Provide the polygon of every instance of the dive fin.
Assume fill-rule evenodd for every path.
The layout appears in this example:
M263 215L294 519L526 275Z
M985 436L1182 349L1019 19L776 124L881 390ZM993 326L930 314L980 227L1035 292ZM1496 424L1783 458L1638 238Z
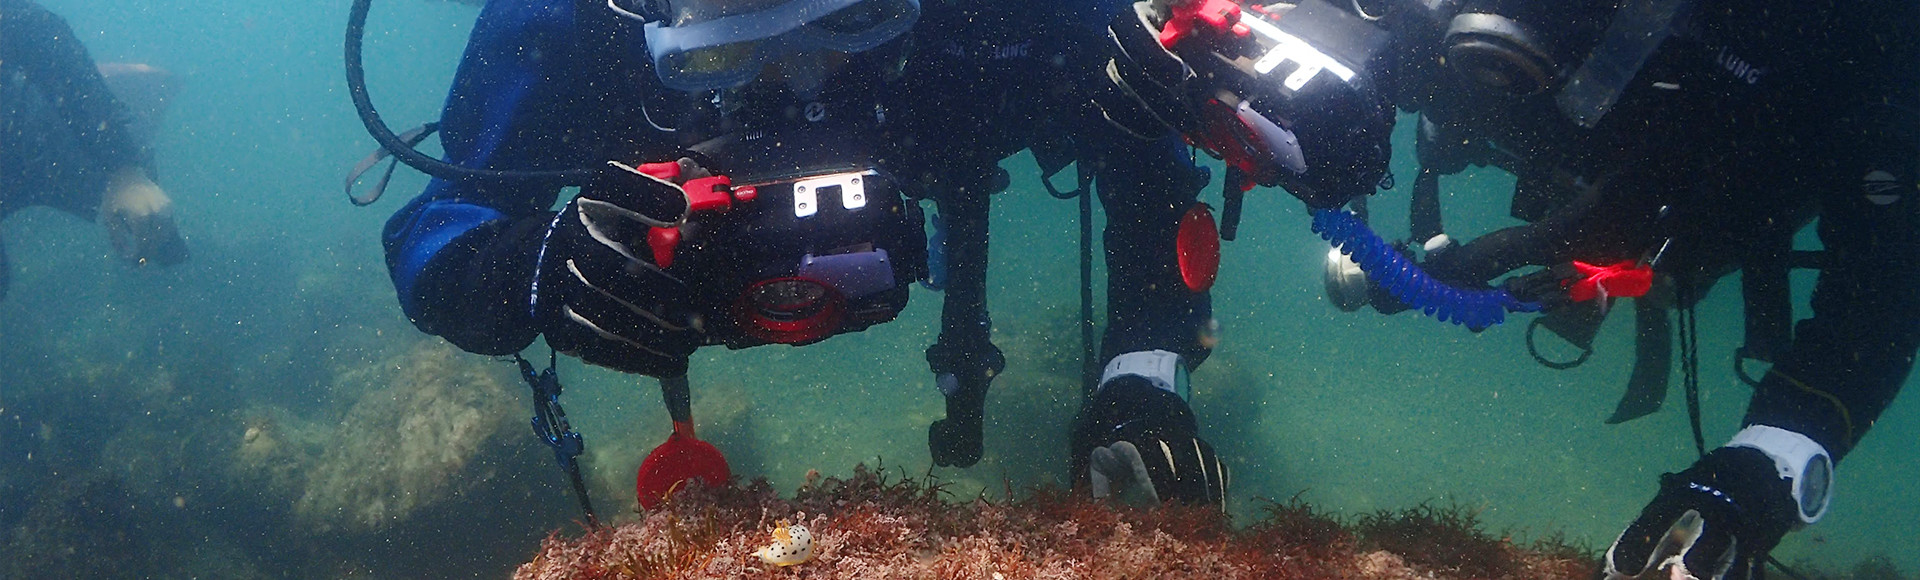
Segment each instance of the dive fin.
M1634 300L1636 321L1635 362L1628 381L1628 385L1613 414L1604 422L1608 424L1623 423L1652 413L1660 409L1669 388L1672 351L1672 329L1667 310L1656 301L1642 298Z

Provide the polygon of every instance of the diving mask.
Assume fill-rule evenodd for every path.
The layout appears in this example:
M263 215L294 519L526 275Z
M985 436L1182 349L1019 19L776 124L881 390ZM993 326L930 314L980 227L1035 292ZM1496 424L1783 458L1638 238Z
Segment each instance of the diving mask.
M730 0L653 0L637 13L609 0L608 6L622 16L645 22L644 31L650 56L663 83L673 89L692 92L741 86L754 79L768 64L817 62L831 53L858 53L877 47L909 30L919 14L919 0Z

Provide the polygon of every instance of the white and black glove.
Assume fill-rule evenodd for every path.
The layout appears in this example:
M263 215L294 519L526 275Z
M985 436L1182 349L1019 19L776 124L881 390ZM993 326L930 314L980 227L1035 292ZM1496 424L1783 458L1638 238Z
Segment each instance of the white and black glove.
M688 358L700 342L697 319L692 309L688 286L659 265L648 237L653 228L676 228L684 222L689 208L686 192L675 183L611 161L556 217L541 255L535 299L543 331L551 347L598 366L659 377L684 376Z
M1131 503L1177 502L1222 506L1229 477L1211 445L1197 436L1197 424L1189 407L1180 395L1173 373L1115 371L1130 357L1137 361L1158 355L1160 365L1170 370L1179 364L1174 354L1163 350L1117 356L1096 393L1084 405L1074 435L1074 456L1078 470L1085 469L1092 494L1097 498L1115 497Z
M168 195L147 176L144 169L130 165L117 171L110 179L99 209L99 220L105 227L116 253L121 258L136 265L155 263L169 266L184 262L188 257L188 250L176 227L172 214L173 203Z
M1790 529L1817 521L1825 512L1831 484L1832 462L1822 447L1796 432L1756 425L1740 432L1729 445L1712 451L1684 471L1663 476L1659 493L1607 551L1604 563L1606 580L1692 578L1703 580L1745 580L1759 577L1767 555Z
M1189 99L1187 83L1196 73L1178 56L1162 47L1157 37L1164 15L1154 15L1150 2L1139 2L1122 11L1109 26L1109 38L1114 44L1114 56L1107 64L1105 72L1109 84L1094 92L1094 100L1107 120L1130 134L1143 139L1154 139L1176 132L1194 131L1199 125L1198 113Z

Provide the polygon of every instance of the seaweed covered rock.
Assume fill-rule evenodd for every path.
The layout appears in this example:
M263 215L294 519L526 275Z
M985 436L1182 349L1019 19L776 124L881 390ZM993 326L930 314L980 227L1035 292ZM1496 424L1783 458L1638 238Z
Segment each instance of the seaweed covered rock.
M505 367L462 355L443 341L422 339L407 352L389 361L366 379L383 385L358 398L306 472L305 489L295 505L296 514L318 529L378 530L407 516L420 507L446 498L468 485L488 485L486 474L467 473L485 463L483 455L512 452L495 439L518 427L512 376ZM255 433L255 446L263 434Z
M577 537L549 536L534 559L516 570L516 580L607 578L945 578L962 579L1247 578L1251 579L1586 578L1595 567L1592 558L1575 550L1525 548L1480 534L1469 515L1423 508L1364 520L1395 535L1416 534L1454 543L1455 554L1393 552L1390 545L1432 545L1370 539L1368 526L1349 526L1296 503L1270 505L1261 521L1236 529L1217 510L1171 506L1141 509L1106 504L1055 489L1040 489L1025 499L1009 502L955 501L939 485L861 468L851 478L812 482L790 499L783 499L762 480L742 487L683 490L666 506L625 525L591 531ZM755 556L789 521L807 528L812 556L803 564L785 566ZM1388 518L1406 524L1386 526Z

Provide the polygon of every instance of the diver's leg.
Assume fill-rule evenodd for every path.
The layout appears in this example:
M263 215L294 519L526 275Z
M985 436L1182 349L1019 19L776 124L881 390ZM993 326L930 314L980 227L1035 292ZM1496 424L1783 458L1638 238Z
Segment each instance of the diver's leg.
M1196 366L1210 354L1211 305L1209 292L1189 290L1179 269L1176 242L1181 218L1194 203L1203 181L1178 141L1130 142L1117 141L1105 152L1096 184L1107 218L1104 241L1108 271L1107 291L1108 323L1102 346L1102 361L1124 353L1156 349L1179 353L1189 368Z
M1109 322L1103 343L1104 373L1091 389L1075 422L1070 450L1073 476L1097 497L1145 492L1154 500L1222 505L1226 484L1224 470L1211 446L1199 437L1199 427L1186 399L1183 376L1210 354L1211 303L1207 291L1189 289L1179 269L1176 243L1182 216L1193 204L1204 174L1194 167L1177 141L1148 142L1116 140L1103 152L1096 186L1109 220L1106 231Z
M1822 182L1787 184L1822 192L1818 234L1827 254L1815 286L1811 304L1812 316L1797 324L1791 345L1756 388L1743 424L1776 426L1805 435L1827 448L1836 461L1847 454L1894 399L1910 373L1920 339L1920 239L1920 194L1913 189L1920 180L1920 113L1890 111L1851 124L1861 128L1835 145L1835 165ZM1901 102L1920 104L1920 97L1909 92Z
M936 204L947 229L945 247L947 277L939 338L925 353L946 401L947 417L930 426L929 445L936 465L967 467L977 462L982 454L983 407L990 381L1006 366L1001 351L990 342L991 322L987 307L986 271L988 264L988 230L990 198L995 180L983 175L967 185L942 193Z

